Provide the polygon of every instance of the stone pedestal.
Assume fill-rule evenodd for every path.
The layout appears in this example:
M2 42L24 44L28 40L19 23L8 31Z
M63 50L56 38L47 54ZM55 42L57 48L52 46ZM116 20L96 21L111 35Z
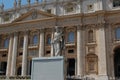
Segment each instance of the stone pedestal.
M32 69L31 80L64 80L64 58L62 57L43 57L39 58L34 58L32 61Z

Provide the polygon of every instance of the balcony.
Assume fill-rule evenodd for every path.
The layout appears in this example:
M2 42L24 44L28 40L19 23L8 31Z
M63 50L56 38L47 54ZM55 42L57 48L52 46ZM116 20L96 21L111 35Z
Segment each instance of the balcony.
M28 48L30 49L34 49L38 48L38 44L29 44Z
M2 51L3 52L7 52L8 50L8 48L0 47L0 53Z

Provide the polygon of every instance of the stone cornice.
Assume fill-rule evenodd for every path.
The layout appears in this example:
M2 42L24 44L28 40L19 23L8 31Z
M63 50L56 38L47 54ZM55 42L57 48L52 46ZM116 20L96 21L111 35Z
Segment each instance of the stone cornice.
M12 22L14 23L2 24L0 24L0 28L3 28L4 26L4 28L8 26L10 27L11 26L16 26L22 24L28 24L41 22L47 22L51 20L55 20L55 18L54 17L50 17L50 18L39 19L26 21L14 22L16 23Z
M105 11L105 16L108 16L116 14L120 14L120 10L112 10L110 11Z
M85 14L81 13L68 15L59 16L55 16L41 19L37 19L25 21L21 21L15 22L4 24L0 24L0 30L1 28L0 32L2 29L8 28L6 29L11 28L12 28L19 31L19 29L21 30L25 29L25 30L30 28L31 29L35 28L38 29L47 28L51 28L55 26L57 22L57 25L61 27L68 26L75 26L79 25L84 26L90 25L105 24L105 23L112 24L112 23L108 21L112 19L110 18L111 19L107 18L113 16L111 15L108 16L107 14L111 14L115 15L112 13L118 14L119 11L120 13L120 10L118 10L114 12L110 11L97 11L94 13ZM9 29L13 32L15 30ZM115 21L115 24L113 20L113 22L115 25L116 23ZM118 22L117 24L119 24ZM114 16L113 17L114 19Z

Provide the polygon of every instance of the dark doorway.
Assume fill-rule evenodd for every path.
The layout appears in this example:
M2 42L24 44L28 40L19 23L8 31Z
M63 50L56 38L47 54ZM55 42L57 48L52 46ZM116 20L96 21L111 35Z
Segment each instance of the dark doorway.
M31 75L32 64L32 60L30 60L28 64L29 65L28 68L28 75Z
M75 75L75 59L68 59L67 64L67 74L68 76L72 76Z
M21 75L21 69L22 71L21 65L17 70L17 75Z
M0 69L0 75L5 75L6 73L7 62L1 62Z
M115 52L114 57L114 69L115 77L120 77L120 48L117 48L113 51Z

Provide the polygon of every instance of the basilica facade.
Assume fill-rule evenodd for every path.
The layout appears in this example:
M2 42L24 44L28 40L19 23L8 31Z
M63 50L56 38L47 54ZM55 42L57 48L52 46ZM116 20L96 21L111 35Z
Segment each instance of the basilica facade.
M54 56L53 53L53 47L51 46L51 42L54 38L55 26L56 26L60 27L63 31L63 35L64 43L65 43L64 48L61 52L61 55L65 57L66 71L67 76L73 77L77 77L81 78L84 77L88 77L92 78L96 80L111 80L115 78L120 77L120 0L42 0L44 1L35 0L35 2L31 4L30 0L27 0L29 4L23 5L21 4L21 0L16 1L16 0L14 2L14 8L8 9L9 10L4 10L4 5L3 3L0 7L0 75L13 76L26 76L31 75L31 66L32 58L45 57L50 57Z

